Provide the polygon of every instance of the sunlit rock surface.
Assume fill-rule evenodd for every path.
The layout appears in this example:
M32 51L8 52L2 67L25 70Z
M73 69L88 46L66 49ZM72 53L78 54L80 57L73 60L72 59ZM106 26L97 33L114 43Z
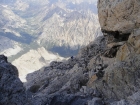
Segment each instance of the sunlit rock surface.
M28 52L24 54L19 58L13 61L12 63L14 66L15 64L19 71L19 78L24 82L26 82L26 75L29 73L31 73L42 68L43 67L49 65L49 63L55 60L59 61L64 59L64 58L59 56L59 55L51 53L45 50L45 48L41 47L43 48L39 48L36 50L31 50Z

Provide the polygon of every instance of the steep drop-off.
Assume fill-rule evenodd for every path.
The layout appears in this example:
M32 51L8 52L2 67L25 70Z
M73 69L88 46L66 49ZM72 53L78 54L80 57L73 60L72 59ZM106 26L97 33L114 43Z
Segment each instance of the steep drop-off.
M62 48L68 50L75 55L79 49L80 48L88 44L98 36L100 34L96 34L99 32L100 28L97 15L97 11L96 2L94 1L84 1L86 0L80 1L70 1L58 0L54 1L48 0L46 2L42 1L33 0L29 1L29 0L25 1L21 0L16 0L12 1L1 1L0 4L0 10L1 8L0 15L1 15L0 20L0 36L6 37L17 42L20 47L27 46L32 47L30 44L34 42L38 44L38 46L43 47L50 51L52 51L58 53L62 56L72 56L67 51L63 50L64 53L58 49L60 48L62 50ZM5 50L5 55L7 55L6 53L9 51Z
M102 8L106 8L106 12L111 10L107 8L112 6L118 10L123 10L120 8L125 7L125 0L99 0L98 3L99 15L102 31L104 36L99 37L94 41L87 46L83 48L79 51L78 55L72 57L66 61L60 62L55 61L50 63L50 66L46 67L34 72L27 75L27 81L24 85L26 88L29 97L32 96L30 105L90 105L139 105L140 101L140 41L140 31L139 26L132 25L130 30L129 24L125 29L130 31L124 31L117 28L114 30L113 26L117 25L116 21L112 22L106 21L109 23L104 26L102 25L104 21L102 17ZM140 4L140 1L136 0L129 0L129 4L130 3L134 4L132 10ZM121 16L128 16L124 13L126 13L130 10L125 10L125 12L120 12L118 19L122 20ZM138 11L133 18L134 21L139 15ZM111 26L108 24L112 24L112 28L108 28ZM4 89L3 84L0 88ZM111 13L111 17L115 16ZM11 73L11 77L15 76ZM1 78L0 82L2 82ZM7 93L10 91L6 91ZM10 97L11 93L8 97ZM5 73L1 74L4 75Z
M80 48L87 45L97 37L102 35L99 24L97 14L97 10L96 1L88 0L72 0L74 1L66 0L17 0L9 1L2 0L4 1L0 1L0 45L0 54L4 54L4 55L8 56L10 62L15 65L19 69L20 73L25 71L32 72L41 68L45 66L44 65L49 63L51 59L45 60L45 63L40 63L35 66L30 66L36 62L34 62L33 57L38 62L40 58L40 54L38 53L32 53L33 58L29 57L27 61L26 58L31 55L30 51L34 50L36 52L41 48L45 48L46 52L53 52L55 57L58 52L58 56L65 57L69 57L77 54ZM26 65L32 64L29 66ZM55 60L57 60L57 56L56 58Z

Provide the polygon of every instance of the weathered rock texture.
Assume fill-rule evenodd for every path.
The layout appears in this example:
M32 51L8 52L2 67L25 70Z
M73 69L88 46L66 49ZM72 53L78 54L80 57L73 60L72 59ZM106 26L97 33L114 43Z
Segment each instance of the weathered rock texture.
M140 101L140 40L140 30L139 25L135 24L129 24L130 20L136 20L136 17L139 17L139 9L136 14L135 12L139 6L140 1L136 0L127 0L127 2L124 0L98 0L99 13L100 21L104 35L98 38L87 46L83 48L79 51L78 55L67 60L62 62L53 61L48 67L46 67L27 75L27 82L24 84L28 92L28 97L31 91L32 98L30 99L33 105L139 105ZM5 80L9 79L7 75L12 73L8 71L9 69L4 69L4 71L0 71L1 74L0 77ZM124 4L133 4L133 10L131 14L134 14L134 16L127 15L127 10ZM23 86L19 80L19 84L23 93L19 98L25 97L26 102L19 101L18 105L22 104L26 105L27 99L24 95L26 94L24 90ZM111 7L113 11L118 11L118 15L117 13L115 17L111 12L109 16L110 22L108 19L108 15L106 15L106 12L103 14L102 10L109 11ZM118 20L122 20L122 16L126 16L127 19L117 23L116 16ZM2 67L7 63L6 59L1 59ZM11 102L15 103L14 99L9 98L9 100L5 101L0 101L1 102ZM10 88L11 93L17 89ZM127 5L127 9L130 6L129 11L131 11L131 5ZM1 85L2 89L8 89L2 87L5 85ZM11 72L15 73L17 79L17 72ZM121 28L121 27L126 26L125 29ZM8 67L11 71L13 68ZM6 82L1 79L2 83ZM116 28L119 24L120 28ZM10 94L13 98L14 94ZM105 27L104 22L107 22ZM11 83L15 84L15 82L9 82ZM5 86L11 86L10 84ZM6 90L7 93L10 91ZM6 97L2 100L7 99ZM106 20L101 20L105 18ZM20 94L20 90L18 94ZM6 96L6 94L2 93ZM7 103L4 105L8 105Z
M140 61L140 30L138 29L134 29L126 42L121 46L116 49L116 56L113 58L106 58L104 54L100 56L101 59L97 58L101 62L96 62L94 66L90 66L91 67L92 67L99 71L95 73L95 70L94 71L94 72L96 75L92 75L91 78L89 73L89 80L87 86L91 88L96 89L101 93L102 93L102 97L104 101L107 105L138 105L140 101L140 95L139 97L140 91L140 65L139 67ZM94 58L92 60L92 62L97 59ZM112 48L108 49L111 51ZM94 64L90 62L91 65ZM104 65L107 65L107 68L105 68L106 66Z
M49 67L42 68L42 69L33 73L27 75L27 83L25 83L26 89L33 93L33 99L34 105L60 105L58 104L65 105L86 105L84 104L92 105L92 103L103 103L100 96L101 96L99 92L95 89L89 88L87 87L87 83L89 79L89 73L91 76L96 75L96 71L98 74L99 69L101 69L100 67L104 68L106 66L101 64L100 63L100 57L97 57L104 51L105 47L105 38L101 37L97 39L97 40L81 50L77 56L66 61L61 62L57 62L55 61L51 63ZM95 63L98 63L95 69L93 69L94 65L92 61L91 61L95 56ZM103 75L102 71L97 77L101 78ZM93 100L91 99L95 97L99 97ZM91 103L87 101L92 100Z
M19 80L18 75L18 71L15 66L14 66L7 62L7 58L3 55L0 55L0 105L32 105L27 94L26 93L24 86L23 88L23 83Z
M17 88L10 88L11 94L6 96L9 101L2 101L7 98L1 99L2 104L9 105L9 102L15 103L16 99L10 100L12 99L8 97L14 97L15 93L19 99L18 104L25 105L28 103L28 98L35 105L60 105L58 104L65 105L86 105L84 104L91 105L105 105L103 104L112 105L118 105L116 104L125 105L137 105L140 100L139 96L140 80L139 71L140 67L139 64L140 60L140 56L137 52L139 48L137 43L138 37L137 30L130 36L128 41L122 46L117 50L117 54L116 58L108 58L104 57L104 53L106 50L105 37L100 37L95 41L86 47L80 50L77 56L66 61L61 62L53 61L50 66L46 67L27 76L27 83L24 84L28 90L26 94L24 87L17 76L17 71L12 71L13 75L11 75L5 68L1 75L5 76L6 74L5 80L1 79L1 84L5 82L8 78L7 74L11 76L11 78L16 75L15 79L9 80L12 85L16 87L18 83L19 84ZM7 63L6 59L1 58L1 64L2 68L6 64L11 66L8 70L13 70L12 65ZM10 86L5 83L5 87L0 86L3 90ZM127 48L132 51L123 52ZM17 93L18 88L19 89L22 89ZM30 93L33 96L30 99ZM135 40L131 37L135 36ZM12 81L16 81L16 85ZM132 44L131 47L126 45L129 45ZM2 96L4 93L2 91ZM28 104L31 105L32 103ZM26 101L21 100L27 100Z
M140 59L140 11L139 9L140 5L140 1L138 0L98 0L98 4L99 20L101 25L102 31L105 37L107 46L107 51L105 51L104 56L112 58L116 59L115 60L115 62L110 63L107 68L103 70L104 74L102 78L97 80L93 80L91 79L88 84L89 87L96 88L103 94L104 100L105 100L107 104L116 105L138 105L140 101L139 91L140 87L140 75L139 77L140 71L140 65L139 67Z
M140 5L140 1L138 0L98 0L98 7L99 21L102 29L108 31L118 31L124 33L131 33L133 29L135 29L139 27L140 27L140 8L139 10Z
M137 105L140 101L140 94L139 96L140 88L140 65L139 67L140 60L140 56L137 52L139 49L139 37L138 30L135 30L130 36L127 42L122 46L119 47L117 51L116 57L112 58L108 58L103 54L107 51L106 41L104 37L100 37L86 47L80 50L78 55L67 60L62 62L53 61L50 66L46 67L34 72L35 73L28 74L27 78L27 82L24 84L27 90L27 96L29 97L23 96L26 94L23 86L19 80L22 90L22 94L19 98L24 97L27 103L21 101L17 104L26 105L28 102L28 98L35 105L119 105ZM12 89L11 87L12 92L16 90L16 88ZM15 98L11 101L15 103ZM128 49L128 51L124 52L125 49ZM15 94L11 94L12 98ZM32 95L32 98L29 96ZM3 59L3 65L4 65Z
M63 62L57 62L55 61L51 63L49 67L46 67L27 76L27 82L25 85L27 89L33 93L33 101L35 105L41 104L42 105L55 105L59 104L66 105L66 104L71 105L77 105L81 104L82 105L86 104L91 105L101 105L105 104L110 105L115 105L119 104L123 105L128 104L126 105L132 104L136 105L140 102L139 98L134 98L139 96L140 80L139 73L140 65L139 67L140 57L139 40L140 40L139 36L140 34L139 30L134 27L130 31L130 27L126 27L126 30L122 30L118 29L114 30L113 28L117 23L112 23L107 20L108 24L112 24L112 26L107 25L106 27L102 26L102 19L101 24L103 32L105 37L101 37L97 39L92 43L80 50L79 54L75 57ZM110 1L99 1L99 7L104 3ZM108 5L103 4L105 5L101 8L99 8L99 18L101 13L100 11L103 7ZM110 5L113 5L114 2L110 2ZM120 3L124 3L121 0ZM113 27L109 29L108 27Z

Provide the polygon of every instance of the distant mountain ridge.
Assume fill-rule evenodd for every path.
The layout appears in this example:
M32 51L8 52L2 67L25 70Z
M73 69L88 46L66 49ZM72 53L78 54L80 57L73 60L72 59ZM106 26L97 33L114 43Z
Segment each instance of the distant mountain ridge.
M34 51L35 52L31 54L37 54L38 58L37 59L34 55L32 59L36 59L36 61L39 61L43 56L38 53L38 49L42 48L41 49L43 52L45 47L46 52L50 50L50 54L56 55L56 61L60 56L64 57L68 57L76 55L80 48L85 46L87 45L97 37L101 35L100 26L99 26L97 10L96 4L97 4L95 0L71 0L73 1L67 0L31 0L14 0L12 1L1 1L0 4L0 10L1 8L0 15L0 37L2 37L1 42L5 42L0 45L0 54L4 54L9 57L9 61L14 63L18 68L20 70L24 70L24 67L20 67L20 65L13 62L20 62L27 63L25 58L29 58L30 63L33 64L33 61L28 57L30 53L30 51ZM40 63L37 69L43 67L45 63ZM47 60L49 59L45 60L46 64L48 64L49 60ZM9 43L5 41L7 41L8 39ZM25 68L27 70L28 68L29 67ZM27 65L29 64L24 64Z
M66 49L74 50L78 50L81 46L83 46L87 45L90 41L94 40L97 29L98 30L99 26L97 14L96 1L94 0L87 0L89 1L81 0L83 1L78 0L68 1L70 0L63 1L65 0L48 0L44 2L44 0L40 1L34 0L24 0L26 1L19 0L16 0L12 1L1 1L0 7L3 11L7 11L5 13L1 11L1 16L4 18L0 18L0 22L1 28L0 35L4 36L13 40L19 43L24 44L28 44L28 45L34 41L35 42L40 46L44 46L47 50L54 51L58 53L54 48L57 47L66 47Z
M61 39L72 39L70 40L64 40L63 49L67 49L67 43L64 41L70 42L69 45L71 45L71 40L74 41L77 38L82 35L84 31L82 27L88 26L86 21L87 17L82 17L76 14L80 13L83 16L82 12L66 10L61 3L61 7L55 5L54 1L57 5L58 1L57 0L53 0L53 4L49 10L47 7L39 8L38 6L36 13L25 18L28 24L33 23L31 29L39 29L30 34L34 37L36 37L33 42L26 47L27 52L23 53L21 57L16 59L14 63L18 63L19 67L17 68L23 67L19 71L19 75L23 68L22 74L27 72L29 73L26 77L26 82L22 83L18 77L18 69L7 61L7 57L3 55L0 55L0 105L139 105L140 101L140 20L140 8L140 0L98 0L98 9L99 21L101 25L101 29L104 35L95 39L95 40L85 47L81 48L78 54L62 61L55 60L51 62L49 66L45 60L49 60L56 57L58 58L60 56L55 56L49 52L46 52L45 45L54 48L56 45L62 47L58 44L60 44ZM67 34L68 38L65 38L65 34L58 36L59 34L56 32L61 29L68 29ZM69 18L72 21L64 22L68 14L75 12L71 16L77 18ZM55 11L50 13L49 14L49 18L42 20L50 10ZM74 34L70 34L71 31L77 33L75 30L82 32L81 34L75 34L74 38ZM59 40L56 44L47 43L48 39L51 42ZM2 37L3 41L6 40L14 45L15 43ZM97 29L96 36L100 35L100 28ZM43 63L46 67L40 68L40 63ZM35 35L40 29L44 30L40 33ZM27 12L26 15L21 12L20 16L27 16ZM57 38L53 36L52 30L56 34ZM42 44L44 42L44 47L39 48ZM42 15L37 11L43 11ZM30 14L33 9L32 7L31 11L27 10ZM37 17L33 20L32 16ZM68 26L63 28L62 27L68 24ZM38 69L40 70L35 71L33 69ZM73 43L75 45L80 42ZM66 31L61 30L61 33ZM33 71L29 72L31 68ZM68 45L69 49L72 48ZM44 35L41 35L43 31ZM88 34L87 38L85 37L88 41ZM83 40L81 37L81 43ZM50 34L47 33L49 30ZM66 12L61 12L64 10ZM71 50L68 52L71 53ZM58 49L57 51L62 49Z

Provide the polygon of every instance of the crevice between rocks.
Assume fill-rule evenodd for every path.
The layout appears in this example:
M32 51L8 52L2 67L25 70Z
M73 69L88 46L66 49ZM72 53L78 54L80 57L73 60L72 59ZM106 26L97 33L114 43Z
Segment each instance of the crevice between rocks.
M116 57L117 52L120 47L127 41L131 33L123 33L120 31L109 31L102 29L103 34L105 37L107 46L108 46L107 50L104 52L104 56L107 57L112 58Z
M123 33L120 31L109 31L102 29L102 31L105 37L108 36L113 36L115 40L116 38L117 42L126 41L127 41L131 33Z

